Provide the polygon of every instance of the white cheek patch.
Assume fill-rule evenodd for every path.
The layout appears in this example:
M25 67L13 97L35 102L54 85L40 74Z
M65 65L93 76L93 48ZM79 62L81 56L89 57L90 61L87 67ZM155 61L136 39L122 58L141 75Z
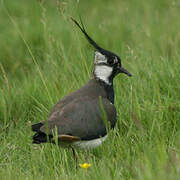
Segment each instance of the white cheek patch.
M114 68L104 65L96 65L95 68L94 72L95 76L108 84L112 84L109 82L109 77L111 76L113 69Z
M118 60L116 56L114 59L114 63L118 63Z
M95 53L94 64L105 63L107 63L107 60L106 56L105 56L99 52L97 50Z

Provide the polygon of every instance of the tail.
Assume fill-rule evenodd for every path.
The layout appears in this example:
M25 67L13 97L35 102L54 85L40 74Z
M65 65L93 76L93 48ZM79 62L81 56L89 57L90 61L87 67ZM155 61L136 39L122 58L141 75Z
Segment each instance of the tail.
M35 133L36 134L32 137L33 139L33 143L35 144L39 144L44 143L51 142L53 137L52 135L46 135L46 134L42 132L39 132Z
M33 125L32 126L32 131L36 132L32 138L33 139L33 143L38 144L42 143L51 142L53 137L52 135L48 135L41 131L40 130L41 126L45 125L42 123L38 123Z

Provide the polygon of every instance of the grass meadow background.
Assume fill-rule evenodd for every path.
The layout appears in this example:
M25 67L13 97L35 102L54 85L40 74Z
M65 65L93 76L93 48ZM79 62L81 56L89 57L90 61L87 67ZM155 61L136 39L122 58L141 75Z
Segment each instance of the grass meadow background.
M90 0L56 0L46 1L5 0L0 2L0 179L86 179L123 180L136 179L140 180L149 179L173 179L180 179L180 20L180 2L176 0L153 0L149 1L131 0ZM90 79L93 68L93 50L82 34L69 19L70 15L78 20L80 14L87 31L99 45L116 53L121 57L123 66L133 74L132 79L122 74L115 78L115 104L117 108L118 120L115 130L111 132L107 140L99 147L91 152L89 162L93 165L86 170L80 168L77 173L72 155L71 149L63 149L55 145L45 144L37 146L32 144L31 124L46 119L49 111L56 102L64 96L79 88ZM79 163L85 163L86 151L78 151Z

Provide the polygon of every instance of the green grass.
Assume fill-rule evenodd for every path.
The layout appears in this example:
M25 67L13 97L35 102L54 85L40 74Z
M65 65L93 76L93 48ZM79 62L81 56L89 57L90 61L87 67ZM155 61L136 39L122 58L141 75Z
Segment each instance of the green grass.
M67 0L63 1L59 0L43 1L17 1L8 0L1 1L0 10L0 179L102 179L163 179L180 179L180 50L180 3L176 0L160 0L144 1L136 0L132 1L108 0L75 1ZM110 132L110 135L103 145L92 151L90 158L91 167L87 170L81 169L76 172L71 150L60 148L55 145L45 144L37 146L31 143L31 124L46 119L50 110L55 103L64 96L81 87L91 76L93 68L93 50L80 32L69 19L70 15L77 19L80 14L88 32L101 46L114 52L121 56L123 66L133 74L132 79L120 74L115 80L115 103L118 114L118 120L115 130ZM79 163L85 163L86 151L78 151Z

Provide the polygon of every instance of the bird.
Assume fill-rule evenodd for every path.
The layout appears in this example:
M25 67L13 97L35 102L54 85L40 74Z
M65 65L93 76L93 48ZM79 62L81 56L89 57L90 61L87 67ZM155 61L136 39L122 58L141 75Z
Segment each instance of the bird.
M73 18L71 17L72 22L77 26L94 49L94 67L92 75L88 82L79 89L68 95L64 97L58 102L54 106L50 112L47 120L42 121L38 123L32 125L32 129L35 133L32 138L34 144L48 143L46 142L53 143L58 142L58 145L64 147L68 147L72 149L74 159L77 160L75 148L84 149L92 149L102 144L108 136L107 122L110 130L115 128L116 123L117 119L117 115L116 108L114 104L114 91L113 80L118 74L123 73L129 76L133 76L126 69L122 67L120 57L114 53L108 50L102 48L90 37L86 31L81 20L81 25Z

